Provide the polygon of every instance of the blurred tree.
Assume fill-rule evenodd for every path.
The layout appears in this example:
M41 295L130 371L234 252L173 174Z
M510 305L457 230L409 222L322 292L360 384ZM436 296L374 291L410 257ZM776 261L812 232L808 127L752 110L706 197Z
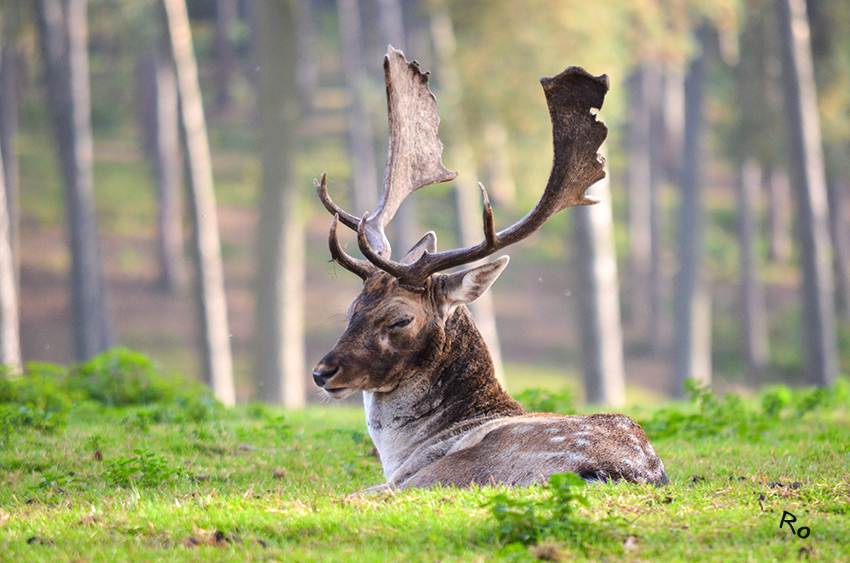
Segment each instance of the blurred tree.
M216 105L218 109L226 111L231 107L233 100L233 83L237 60L236 49L236 34L239 23L238 0L216 0L215 66L216 90Z
M579 293L576 297L580 303L581 346L582 362L587 402L620 406L625 404L625 375L622 328L620 314L619 284L615 245L610 178L606 177L591 188L592 195L599 199L600 204L575 208L575 256Z
M627 150L628 154L629 229L631 282L629 288L629 307L635 332L648 338L652 351L656 355L661 355L664 348L663 314L664 304L664 286L661 273L662 241L661 195L664 179L662 144L665 136L662 107L663 103L663 88L661 64L648 62L640 65L631 76L629 92L630 101Z
M363 39L361 31L361 13L359 0L337 0L342 50L342 60L346 83L351 99L348 109L348 124L349 146L352 169L352 198L354 215L361 216L365 211L373 212L377 206L379 183L375 150L375 135L365 99L365 90L372 85L362 56L363 46Z
M158 45L152 45L140 64L140 100L142 128L146 155L153 165L158 205L157 214L157 253L160 270L159 287L169 293L177 293L183 290L186 284L186 274L184 262L181 194L182 154L180 143L178 93L175 73L170 58L162 54Z
M847 85L850 80L850 14L845 3L828 0L813 0L807 4L811 26L814 30L812 37L812 48L816 80L818 85L819 105L825 151L824 155L829 203L830 231L835 256L836 298L839 309L845 319L850 321L850 163L846 157L850 150L850 89Z
M75 340L75 352L78 360L86 360L113 346L114 339L99 248L93 189L93 150L87 40L87 0L36 0L36 7L41 49L46 71L49 98L62 168L70 234Z
M832 251L828 230L829 222L827 194L814 72L812 61L809 23L807 17L805 0L776 0L783 57L783 84L788 130L793 189L795 194L800 254L803 276L802 288L803 296L804 331L807 354L807 372L813 383L823 386L829 385L838 375L837 339L834 303L834 283L831 259Z
M298 23L298 53L297 76L298 92L302 113L307 113L313 108L316 92L319 86L319 70L320 44L322 39L320 31L316 23L317 15L323 0L298 0L298 11L296 15Z
M189 21L185 0L164 0L170 42L176 73L189 175L189 201L194 230L193 234L195 266L196 297L201 335L201 347L204 377L218 400L228 406L235 404L235 394L230 339L215 199L211 157Z
M22 368L20 345L18 305L14 257L12 251L9 216L2 154L0 151L0 365L8 366L15 373L20 372Z
M850 212L850 178L846 177L842 178L838 177L837 171L827 177L827 183L829 203L830 229L835 255L836 287L839 309L843 314L845 319L850 320L850 220L848 216ZM839 150L836 145L830 145L827 152L835 152ZM833 156L831 160L839 160L839 156Z
M704 97L708 59L708 45L711 29L708 23L704 23L695 31L702 50L690 63L685 80L685 123L682 156L681 194L679 211L677 260L679 269L675 282L675 304L676 308L673 381L670 390L671 396L680 397L684 395L684 382L688 379L694 379L703 384L711 384L711 300L703 269L704 247L704 176L705 158L703 141L704 131Z
M456 62L456 42L452 22L442 0L434 0L431 4L431 28L440 79L440 113L444 121L441 126L450 142L446 151L446 160L458 173L455 188L460 244L464 246L474 246L483 239L482 210L476 183L477 170L462 105L463 93L460 75ZM501 350L494 309L492 292L486 292L468 306L491 354L497 379L504 384L504 373Z
M740 30L740 57L735 68L736 100L734 107L737 111L731 140L727 144L728 156L738 170L738 237L740 245L740 305L743 353L750 378L755 383L762 383L769 358L768 328L763 285L761 281L758 255L759 229L759 196L762 185L762 162L775 160L776 136L765 135L765 131L778 117L775 113L776 108L764 103L770 83L765 67L766 50L765 39L767 25L763 0L758 0L746 5L743 25Z
M762 170L755 158L751 157L739 164L738 190L739 239L741 247L740 258L742 334L743 351L749 376L755 384L762 383L769 358L769 344L763 285L760 278L757 253L758 239L758 196L761 186Z
M768 196L769 207L768 212L768 232L769 256L772 261L780 263L786 262L790 259L792 250L792 231L791 227L793 212L791 202L791 188L788 173L777 166L770 166L765 170L764 182Z
M0 25L0 155L4 162L4 178L7 200L6 205L9 216L9 235L14 267L15 285L19 285L20 254L19 249L19 233L20 213L18 204L20 187L17 144L19 101L19 84L18 78L21 68L23 54L19 42L20 4L3 5L0 15L4 21Z
M380 32L384 42L403 52L408 48L408 35L404 23L404 14L401 0L378 0ZM417 202L415 198L407 198L399 208L390 229L394 232L394 245L400 257L404 255L419 239L421 235L417 219ZM413 60L417 57L410 53L405 53L409 60Z
M299 193L293 167L293 159L298 146L299 98L297 79L297 65L299 48L297 0L270 0L263 3L259 12L260 86L260 121L263 177L260 198L260 222L258 231L256 324L255 333L257 388L257 397L263 401L282 404L291 409L303 406L305 399L304 344L304 223L298 209Z

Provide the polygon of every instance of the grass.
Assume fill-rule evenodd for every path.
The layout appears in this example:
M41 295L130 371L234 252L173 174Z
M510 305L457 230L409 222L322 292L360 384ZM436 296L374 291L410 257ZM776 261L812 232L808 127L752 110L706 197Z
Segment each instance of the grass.
M843 379L828 391L774 387L749 401L692 388L692 401L631 412L644 426L667 467L672 483L666 487L614 484L586 486L579 492L588 505L564 506L575 495L560 487L419 490L365 497L350 496L383 480L360 408L327 406L289 412L257 404L227 410L210 401L205 391L160 376L144 357L128 351L117 351L81 366L32 365L27 376L0 381L0 561L438 561L509 561L560 560L599 561L763 561L813 559L833 562L850 558L850 385ZM525 543L506 533L498 512L533 525ZM795 527L808 526L811 535L801 539L780 523L786 511L796 517ZM549 406L568 409L569 394L549 394Z

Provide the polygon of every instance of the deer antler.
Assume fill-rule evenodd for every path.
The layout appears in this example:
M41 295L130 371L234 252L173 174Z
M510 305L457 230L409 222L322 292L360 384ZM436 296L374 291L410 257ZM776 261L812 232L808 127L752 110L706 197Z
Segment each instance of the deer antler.
M610 84L606 75L595 77L578 67L570 67L556 77L541 79L553 123L554 162L544 193L535 208L516 224L500 232L495 233L493 213L485 188L480 184L484 206L483 216L485 240L475 246L432 254L426 252L414 263L407 265L399 264L384 258L372 250L364 233L364 221L360 221L358 244L365 257L381 269L398 278L403 284L418 287L433 273L479 260L527 237L538 229L554 214L568 207L598 202L584 194L588 187L605 176L604 159L596 152L607 136L607 127L592 114L592 108L601 108Z
M385 60L390 116L390 150L383 194L375 215L366 214L360 220L338 208L327 195L324 177L321 185L316 182L320 197L330 211L339 215L341 222L358 231L358 247L371 264L399 279L402 284L413 287L422 287L429 276L437 272L482 259L527 237L537 230L554 214L568 207L597 203L585 194L587 188L605 176L604 159L596 152L607 136L607 127L595 117L591 110L601 108L609 86L607 74L596 78L580 67L570 67L555 77L541 79L553 127L554 161L546 187L537 205L522 220L496 233L492 208L485 187L480 184L483 202L484 241L474 246L437 253L424 250L416 261L394 262L383 231L405 197L420 187L454 178L456 174L444 169L440 160L442 148L436 131L439 120L436 114L434 97L427 88L427 75L420 72L418 64L406 62L402 53L391 48ZM362 277L367 268L346 257ZM341 253L338 243L332 241L332 252ZM405 110L412 114L403 120L398 113ZM404 90L396 87L397 82L405 85ZM404 76L405 80L396 80L397 75ZM335 229L330 237L335 240Z
M391 248L384 230L396 213L403 200L413 192L421 187L454 179L458 173L447 170L442 164L441 157L443 146L438 136L439 118L436 111L436 101L428 86L429 73L421 71L418 61L408 62L402 52L389 46L384 62L385 77L388 101L389 127L389 141L388 158L382 194L375 212L370 215L363 226L369 245L378 255L390 259ZM328 195L325 174L320 182L313 180L318 194L326 208L348 227L356 231L361 223L359 219L338 207ZM331 246L339 245L332 241Z

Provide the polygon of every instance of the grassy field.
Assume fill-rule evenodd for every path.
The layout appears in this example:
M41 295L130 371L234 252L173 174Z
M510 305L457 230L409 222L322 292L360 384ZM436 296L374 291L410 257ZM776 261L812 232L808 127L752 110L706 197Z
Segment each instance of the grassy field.
M351 496L358 490L382 482L382 475L359 408L325 406L291 413L257 404L228 410L216 405L202 389L162 377L143 356L118 350L81 366L34 365L26 377L0 379L0 561L68 562L129 561L715 561L850 561L850 383L842 379L830 390L771 388L748 402L692 388L692 400L658 409L629 412L643 425L668 468L671 485L661 488L620 484L609 485L412 491L368 497ZM525 393L529 405L570 411L568 395ZM784 515L801 537L781 523Z

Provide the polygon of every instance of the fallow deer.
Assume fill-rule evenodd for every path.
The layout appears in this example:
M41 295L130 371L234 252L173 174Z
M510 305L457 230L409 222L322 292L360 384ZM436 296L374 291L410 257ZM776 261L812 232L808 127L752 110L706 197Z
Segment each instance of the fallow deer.
M553 124L554 162L545 191L536 207L516 224L497 233L487 193L482 185L484 240L479 245L437 253L435 233L429 232L398 262L393 261L385 229L405 197L421 187L453 179L457 175L443 167L435 99L428 86L429 75L391 46L384 60L389 116L389 151L382 196L375 212L359 219L341 209L328 197L326 175L314 183L321 201L334 216L328 237L332 259L364 280L364 287L347 312L348 326L336 345L312 370L314 381L329 398L342 399L362 390L368 430L377 448L387 481L382 487L402 488L500 483L519 486L545 481L554 473L571 471L590 481L625 480L629 482L667 484L665 467L640 426L623 414L563 415L528 413L504 391L495 377L491 356L466 306L489 288L508 263L508 256L456 273L439 272L484 258L531 235L554 214L567 207L597 202L584 194L588 187L605 176L603 158L596 152L607 135L607 127L593 116L592 108L601 108L609 83L606 74L596 78L581 68L571 67L555 77L541 79ZM337 237L338 221L357 232L358 247L366 259L353 258L343 251Z

